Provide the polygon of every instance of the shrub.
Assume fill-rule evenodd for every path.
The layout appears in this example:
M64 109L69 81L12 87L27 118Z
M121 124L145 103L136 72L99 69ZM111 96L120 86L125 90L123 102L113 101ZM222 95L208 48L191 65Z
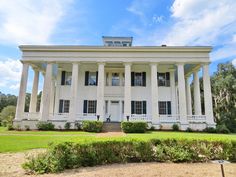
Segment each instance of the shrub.
M186 132L193 132L193 131L189 126L186 130Z
M146 122L122 122L121 125L122 130L126 133L144 133L148 130L147 129L148 126Z
M202 131L209 133L216 133L216 129L212 127L207 127Z
M24 126L26 131L29 131L30 129L31 128L27 125Z
M81 124L79 122L75 122L75 126L74 124L75 129L80 130L81 130Z
M20 131L21 131L21 127L18 123L14 128L15 130Z
M66 130L70 130L71 126L71 123L70 122L66 122L64 126L65 131Z
M14 130L14 128L12 124L8 124L7 126L7 130Z
M83 121L82 124L82 129L87 132L97 132L97 133L102 131L103 123L104 122L96 121Z
M53 124L50 122L38 122L37 125L36 125L39 130L54 130L55 128L54 124Z
M177 124L173 124L172 126L172 130L175 131L179 131L179 125Z
M168 161L175 162L205 162L218 159L236 161L236 141L217 141L195 140L160 139L144 140L121 140L92 141L81 143L65 142L53 145L46 152L35 157L28 158L27 162L23 164L23 168L32 173L39 173L37 174L59 172L68 169L77 168L83 166L92 166L99 165L116 163L139 162L164 162Z
M225 124L221 124L223 125L218 125L216 128L216 132L218 133L229 134L230 132L230 131L226 126Z

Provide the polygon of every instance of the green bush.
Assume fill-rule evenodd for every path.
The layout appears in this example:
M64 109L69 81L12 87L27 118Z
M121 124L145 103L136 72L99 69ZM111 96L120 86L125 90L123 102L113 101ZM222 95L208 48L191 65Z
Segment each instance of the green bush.
M215 128L211 127L207 127L202 131L209 133L216 133L217 132Z
M223 125L218 125L216 128L216 132L218 133L229 134L230 132L230 131L226 126L225 124L221 124Z
M55 128L54 124L50 122L38 122L36 126L37 126L38 130L54 130Z
M74 124L75 129L80 130L81 130L81 124L79 122L75 122L75 126Z
M173 124L172 126L172 130L175 131L179 131L179 125L177 124Z
M26 131L29 131L30 129L31 128L27 125L24 126Z
M7 130L14 130L14 128L12 124L8 124L7 126Z
M71 126L71 123L70 122L66 122L64 126L65 131L66 130L70 130Z
M193 132L193 131L189 126L186 130L186 132Z
M96 121L83 121L82 124L82 129L87 132L97 132L97 133L102 131L103 123L104 122Z
M116 163L139 162L164 162L168 161L173 162L206 162L212 160L221 159L225 160L236 161L236 141L217 141L195 140L159 139L154 139L146 141L144 140L121 140L94 141L81 143L65 142L57 144L51 146L48 151L35 157L28 158L27 162L23 164L23 168L32 173L42 174L43 173L53 173L62 171L65 169L71 169L86 166L92 166Z
M122 130L126 133L145 133L147 130L148 124L145 122L122 122L121 125Z

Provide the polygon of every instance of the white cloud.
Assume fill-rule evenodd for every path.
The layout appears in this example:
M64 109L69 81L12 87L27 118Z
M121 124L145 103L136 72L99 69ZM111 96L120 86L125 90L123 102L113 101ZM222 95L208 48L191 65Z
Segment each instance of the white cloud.
M4 43L17 44L38 44L49 43L49 38L56 26L59 21L62 17L66 8L65 7L71 0L68 1L64 0L49 0L51 1L45 0L0 0L0 41L3 45Z
M0 87L5 87L11 89L17 89L19 88L19 84L21 75L22 65L20 61L18 60L8 59L4 61L0 61L0 69L1 67L0 74L1 81L0 83Z
M232 60L232 64L236 67L236 58Z

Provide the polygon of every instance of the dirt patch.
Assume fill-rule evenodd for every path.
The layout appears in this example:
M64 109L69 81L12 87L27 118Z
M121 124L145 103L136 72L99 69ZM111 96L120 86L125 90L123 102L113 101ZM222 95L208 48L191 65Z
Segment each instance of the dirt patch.
M128 164L117 164L101 166L81 168L72 170L66 170L65 172L58 174L48 174L36 176L39 177L92 177L120 177L124 176L133 177L169 177L197 177L201 176L208 177L217 177L221 176L220 165L211 163L195 163L191 164L183 163L178 164L170 163L132 163ZM4 153L0 154L0 177L31 177L35 175L26 175L24 171L21 167L21 165L25 160L25 154L42 152L44 150L34 150L24 153ZM225 164L224 169L227 177L235 177L236 171L236 164Z

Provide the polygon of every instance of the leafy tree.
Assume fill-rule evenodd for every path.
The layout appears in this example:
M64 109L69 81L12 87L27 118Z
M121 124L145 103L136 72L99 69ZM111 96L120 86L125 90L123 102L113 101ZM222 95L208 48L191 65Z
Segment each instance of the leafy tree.
M0 114L0 120L3 126L6 126L12 124L13 118L14 120L16 110L16 106L8 105L10 106L6 106L5 109L4 107Z
M218 125L223 125L224 123L231 132L236 132L236 69L232 64L232 63L227 62L229 63L219 64L217 70L213 75L211 79L212 90L214 114Z
M16 105L17 101L17 97L14 95L6 94L8 95L2 94L4 93L0 92L0 112L1 112L3 108L9 105L17 106Z

